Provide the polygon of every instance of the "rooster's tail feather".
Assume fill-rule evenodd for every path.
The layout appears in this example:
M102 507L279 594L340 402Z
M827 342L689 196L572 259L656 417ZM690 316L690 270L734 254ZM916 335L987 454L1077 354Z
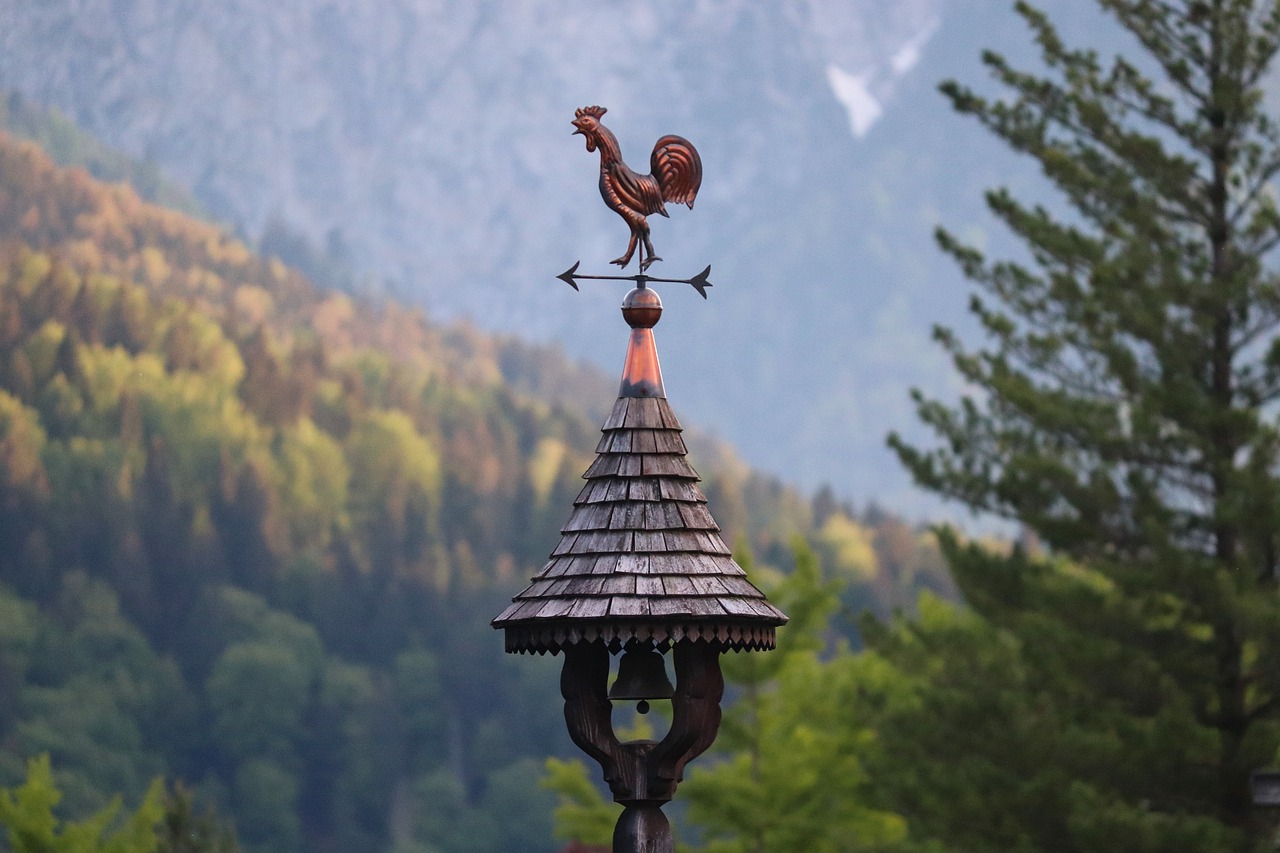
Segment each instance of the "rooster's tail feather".
M695 147L686 139L672 134L658 139L651 156L651 172L659 185L663 201L686 204L691 210L702 179L702 166L700 157Z

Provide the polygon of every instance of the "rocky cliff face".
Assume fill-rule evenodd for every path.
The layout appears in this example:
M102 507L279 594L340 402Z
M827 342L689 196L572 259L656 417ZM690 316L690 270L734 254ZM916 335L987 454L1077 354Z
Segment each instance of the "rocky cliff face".
M885 430L911 424L907 385L940 386L945 367L927 340L927 325L960 303L958 292L940 299L929 230L949 198L963 190L975 211L978 188L951 179L954 150L965 138L932 91L939 58L981 43L984 3L971 0L809 0L787 4L729 0L647 3L472 0L293 0L287 3L178 0L45 0L39 3L0 3L0 85L59 109L108 142L154 162L194 190L206 207L253 238L275 217L321 241L339 232L357 264L442 315L468 314L482 325L564 342L569 351L615 368L621 354L620 289L574 294L552 277L576 260L597 273L626 246L627 228L596 196L597 163L568 125L576 106L601 103L631 165L644 168L654 139L672 131L695 141L707 166L703 192L693 213L681 208L652 229L663 275L688 275L714 264L710 305L690 293L663 290L669 311L658 332L673 403L689 419L718 428L754 462L810 485L829 479L842 494L914 508L903 478L882 448Z

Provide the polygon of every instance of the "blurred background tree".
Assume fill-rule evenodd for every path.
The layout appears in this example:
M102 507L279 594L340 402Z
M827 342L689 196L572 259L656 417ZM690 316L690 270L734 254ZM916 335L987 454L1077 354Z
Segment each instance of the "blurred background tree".
M1026 247L1016 259L994 262L944 229L937 238L977 287L970 306L986 337L974 347L942 327L935 334L972 390L957 406L917 396L920 416L941 442L918 448L895 436L890 441L920 485L1033 533L1049 553L1037 556L1019 547L1004 557L947 537L943 550L977 621L951 617L869 633L871 647L903 668L938 676L924 691L927 726L895 741L935 789L898 802L915 827L960 849L1068 851L1258 851L1269 833L1250 803L1249 771L1276 761L1280 737L1280 469L1276 406L1280 389L1280 281L1272 265L1280 234L1273 179L1280 171L1280 127L1265 110L1262 89L1280 40L1280 6L1251 0L1100 0L1100 5L1131 39L1132 53L1110 59L1064 43L1051 21L1026 2L1017 4L1043 54L1043 70L1016 69L994 52L983 56L1002 94L990 98L953 81L941 87L956 107L1038 164L1060 203L1020 200L1002 188L987 193L988 207Z

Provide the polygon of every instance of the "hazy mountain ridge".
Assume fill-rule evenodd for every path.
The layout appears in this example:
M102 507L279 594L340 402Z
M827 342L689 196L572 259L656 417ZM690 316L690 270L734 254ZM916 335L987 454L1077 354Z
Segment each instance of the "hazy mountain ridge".
M596 159L569 135L572 110L587 103L604 103L629 163L640 167L657 135L679 131L699 146L708 170L698 207L654 224L664 274L683 275L714 264L711 305L678 290L663 290L670 309L659 332L671 392L693 419L717 428L752 461L809 487L829 479L840 493L918 511L923 507L882 445L885 431L911 422L907 385L945 386L946 365L927 340L927 323L957 310L959 295L933 293L940 266L928 236L955 190L927 183L963 145L932 88L940 73L932 59L980 42L995 11L986 4L952 2L755 4L728 0L627 6L537 3L326 2L205 4L89 1L0 6L0 83L63 111L114 145L154 161L193 190L210 210L256 237L274 216L320 241L339 231L356 265L373 270L440 316L470 315L482 326L563 343L569 354L612 368L621 354L609 334L619 294L602 285L575 295L552 277L576 260L601 273L626 243L626 227L600 203L595 190ZM832 90L832 81L848 78L881 114L870 124Z
M54 3L10 10L5 19L3 83L69 113L80 125L125 150L154 159L216 204L215 211L257 234L274 212L318 238L339 227L361 243L363 260L413 286L442 287L441 282L420 282L423 259L454 282L468 282L560 234L504 234L498 223L510 218L500 199L514 210L550 210L571 217L578 241L599 212L580 203L575 177L592 174L588 161L565 156L571 105L600 102L614 109L623 140L646 125L670 122L701 142L715 180L707 182L708 195L736 199L763 178L786 186L801 178L800 166L769 153L781 147L799 155L812 146L813 121L835 105L829 93L816 86L828 64L871 67L929 23L934 0L918 0L868 20L825 3L810 3L788 9L722 2L626 9L581 5L566 14L562 4L482 2L460 6L398 1L375 4L311 2L264 7L259 4ZM424 234L461 210L475 227L448 231L470 237L463 246L419 245ZM439 257L474 253L469 264L451 270ZM352 220L353 209L375 213L369 222ZM742 74L744 56L757 64L752 75ZM547 193L566 182L569 194ZM648 148L630 151L642 163ZM709 130L717 122L732 132Z

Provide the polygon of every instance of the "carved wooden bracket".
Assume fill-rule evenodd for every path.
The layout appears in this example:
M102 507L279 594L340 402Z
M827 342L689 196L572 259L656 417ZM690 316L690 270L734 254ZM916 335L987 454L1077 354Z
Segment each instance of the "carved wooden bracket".
M670 729L660 742L648 740L621 743L613 731L611 717L612 705L607 696L609 651L603 642L580 642L566 647L561 682L568 731L575 744L600 764L615 801L628 806L659 805L671 800L688 761L705 751L716 737L721 718L720 701L725 687L719 665L720 643L685 641L674 643L673 653L676 681L672 699L673 715Z

